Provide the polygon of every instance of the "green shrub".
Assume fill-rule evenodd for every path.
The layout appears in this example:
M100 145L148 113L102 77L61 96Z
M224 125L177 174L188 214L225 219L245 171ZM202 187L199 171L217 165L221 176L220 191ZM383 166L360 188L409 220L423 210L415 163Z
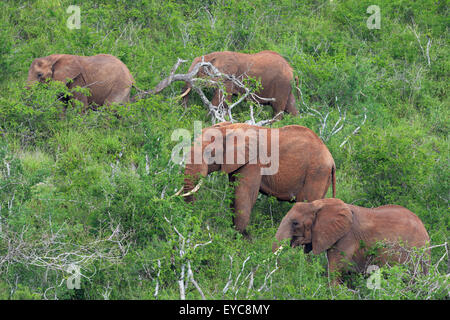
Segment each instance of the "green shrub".
M422 130L411 128L407 123L393 128L388 131L381 129L372 129L363 130L361 135L355 138L354 147L356 151L352 156L364 191L363 197L373 205L377 205L393 203L402 203L403 199L416 195L427 186L428 177L432 174L439 159L438 154L431 148L432 144L425 136Z
M276 257L270 250L280 221L292 205L260 194L250 216L249 240L233 229L230 205L234 196L225 174L214 173L206 178L195 203L189 204L175 194L183 185L183 167L170 160L172 150L178 142L170 140L173 129L182 128L193 132L193 121L203 121L203 128L211 124L211 116L196 94L192 94L189 109L184 109L177 98L184 84L174 83L159 94L122 105L105 106L82 112L82 106L61 83L38 84L26 90L27 71L33 59L55 53L86 55L108 53L116 56L128 66L140 89L149 90L167 76L178 58L186 59L177 72L185 72L194 57L214 51L231 50L250 53L266 50L278 51L292 66L303 95L293 86L299 117L287 116L269 126L274 128L294 124L307 126L320 135L332 154L337 166L337 196L347 202L369 207L393 202L407 207L421 218L429 233L432 245L448 244L450 219L448 213L448 90L449 61L446 2L364 1L208 1L102 1L92 2L63 0L15 1L0 2L0 255L0 299L179 299L183 266L187 299L238 299L448 299L448 279L443 245L432 249L430 275L411 278L411 272L403 266L382 267L381 290L371 290L366 286L368 275L351 275L345 285L330 288L325 255L305 255L301 248L286 248ZM68 265L78 262L83 275L80 289L67 289ZM366 28L367 6L379 4L382 19L380 30ZM81 29L69 30L66 25L68 5L79 5L81 10ZM250 114L248 100L234 109L233 117L240 121L248 121ZM273 111L270 105L255 109L255 120L271 119ZM193 282L188 277L188 262L193 273ZM180 255L184 237L184 253Z

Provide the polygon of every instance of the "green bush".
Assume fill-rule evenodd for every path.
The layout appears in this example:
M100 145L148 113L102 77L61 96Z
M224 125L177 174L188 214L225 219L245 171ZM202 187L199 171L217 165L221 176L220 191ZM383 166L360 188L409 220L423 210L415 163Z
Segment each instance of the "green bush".
M404 266L381 267L381 290L367 288L368 275L351 274L344 285L330 288L325 255L305 255L301 248L286 248L275 257L270 250L280 221L292 205L260 194L252 212L248 240L233 229L231 205L233 193L225 175L216 173L206 178L195 203L189 204L175 194L183 185L183 166L170 161L171 153L178 141L171 141L171 133L179 127L193 132L193 121L203 121L203 127L211 125L211 117L196 94L191 95L189 109L184 109L178 99L183 83L174 83L159 94L130 103L81 112L82 106L62 83L48 82L25 89L28 68L34 58L57 53L84 55L107 53L117 56L129 67L140 89L149 90L167 76L179 57L190 61L181 65L178 72L185 72L194 57L214 51L231 50L250 53L266 50L275 50L289 61L299 79L300 92L293 86L300 117L286 115L271 128L294 124L308 126L319 135L331 151L337 165L337 196L346 202L368 207L391 203L403 205L417 214L425 224L433 245L448 244L449 235L448 194L449 186L448 153L448 82L449 64L446 2L368 1L208 1L99 1L95 2L59 0L19 1L0 2L0 271L0 299L180 299L180 278L184 276L185 298L191 299L259 299L448 299L447 247L439 246L432 249L430 274L416 277ZM79 5L81 10L81 29L70 30L66 25L68 5ZM367 29L367 6L377 4L381 11L381 29ZM67 268L73 263L78 264L83 275L80 289L69 289L66 284L70 276ZM240 121L248 121L250 102L244 102L233 110L233 117ZM255 107L255 119L259 121L273 117L272 107Z
M421 194L424 189L428 189L428 177L433 174L436 166L439 162L439 154L432 148L433 144L420 129L413 129L407 124L403 124L388 131L381 129L365 130L355 139L354 148L358 151L353 154L353 160L365 192L362 196L373 205L378 205L403 202L403 198L409 198L413 195Z

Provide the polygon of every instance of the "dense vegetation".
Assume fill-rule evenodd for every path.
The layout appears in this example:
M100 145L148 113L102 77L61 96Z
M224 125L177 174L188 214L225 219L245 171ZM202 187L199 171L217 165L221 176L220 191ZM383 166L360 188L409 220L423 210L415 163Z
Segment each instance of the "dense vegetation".
M4 0L0 5L0 299L180 299L180 278L187 299L246 299L448 299L449 285L447 264L449 233L449 98L448 2L432 0L414 1L395 0L221 1L154 1ZM173 129L184 128L193 131L193 121L200 120L207 127L212 121L197 95L192 95L189 109L185 110L177 98L183 83L174 83L161 93L126 105L82 113L80 104L72 103L62 115L63 103L56 97L65 88L55 82L24 90L28 67L34 58L56 53L83 55L107 53L117 56L129 67L139 88L150 89L168 75L177 58L191 60L196 56L214 51L258 52L267 49L277 51L290 62L299 78L303 99L297 99L298 117L287 115L272 127L296 124L307 126L319 134L332 153L337 165L337 197L348 203L369 207L392 203L406 206L422 219L431 237L431 267L429 275L416 274L403 265L381 268L381 286L375 290L366 285L368 276L352 274L344 286L328 287L326 255L306 255L301 248L287 248L275 257L270 249L279 222L292 205L260 194L254 207L249 228L251 239L245 239L232 228L229 205L233 194L224 175L214 174L208 177L197 195L198 201L190 205L174 194L182 185L183 167L170 161L172 149L179 142L170 140ZM66 24L69 4L81 7L81 29L69 29ZM381 29L368 29L366 22L370 15L366 10L371 5L379 5L381 12ZM69 267L73 263L81 269L80 289L69 289L66 280L72 280ZM235 119L247 120L249 114L247 101L236 112ZM269 106L259 109L258 120L273 117ZM184 63L178 71L187 71L190 63Z

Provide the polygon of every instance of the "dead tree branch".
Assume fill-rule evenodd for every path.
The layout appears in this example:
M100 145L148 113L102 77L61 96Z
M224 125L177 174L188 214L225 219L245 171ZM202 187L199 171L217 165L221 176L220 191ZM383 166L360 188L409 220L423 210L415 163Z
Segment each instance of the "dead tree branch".
M38 235L34 235L34 231L30 230L28 226L24 226L21 231L12 231L6 223L0 235L0 241L4 247L4 254L0 256L0 272L4 271L9 269L10 265L21 265L26 268L42 268L45 272L45 279L50 271L55 273L57 284L50 286L45 290L44 299L48 291L62 286L71 267L75 266L79 269L78 276L87 280L92 279L97 272L95 265L95 261L108 261L112 263L120 262L128 252L130 245L129 240L130 234L122 230L120 224L113 225L114 221L111 221L109 226L111 230L107 236L101 235L92 240L80 244L68 242L66 230L69 228L65 222L59 228L55 230L50 221L49 230ZM58 280L61 276L63 280ZM55 300L57 298L55 290Z
M179 243L178 254L182 260L182 264L180 268L180 276L178 281L180 296L181 301L186 299L186 292L189 282L192 283L199 293L203 300L207 299L206 298L200 286L194 277L194 273L191 266L192 261L186 257L186 253L194 251L199 247L208 245L208 244L212 243L212 238L208 228L209 239L210 240L204 243L191 244L191 234L186 237L181 233L179 231L168 218L164 216L165 221L169 224L178 236L178 245Z
M416 29L416 26L413 18L411 18L412 20L413 27L409 26L409 27L415 36L416 38L423 55L424 59L426 59L428 66L431 66L431 61L429 53L431 46L431 39L427 34L427 40L426 50L424 50L420 40L420 32L418 35L415 29Z
M270 257L257 264L255 267L251 268L249 272L245 271L246 264L250 261L251 255L247 256L244 260L235 279L233 281L233 256L229 255L230 263L230 271L227 282L222 290L224 296L229 290L234 295L234 299L236 299L240 289L248 281L247 289L246 293L245 298L248 298L252 290L256 290L256 292L261 292L266 291L270 289L268 284L269 280L271 282L272 275L279 269L278 265L277 256ZM257 271L262 269L264 269L260 267L266 267L266 274L263 273L264 277L263 282L258 289L254 288L255 275L257 275ZM271 265L273 259L275 266L272 270ZM245 272L247 275L240 281L239 281Z
M299 91L300 100L307 114L316 118L319 120L319 136L323 141L327 142L332 137L341 131L348 122L346 122L347 118L347 114L346 110L342 110L338 103L338 99L339 98L335 97L336 107L340 116L333 126L331 130L329 130L329 117L332 111L333 110L329 110L322 113L308 105L304 100L301 88L299 86L295 88ZM340 145L340 147L344 146L347 142L351 136L357 134L357 133L367 120L367 111L364 107L364 117L362 121L352 133L346 137Z
M348 141L351 136L356 134L364 124L366 122L367 116L366 111L364 114L364 118L361 124L348 136L345 139L340 145L341 148L347 141Z
M213 123L226 121L235 122L232 115L232 109L246 99L250 99L260 105L258 101L268 102L276 100L273 98L263 98L259 96L243 82L248 77L245 73L238 77L221 72L212 64L203 60L195 65L191 71L185 74L175 74L176 71L182 63L187 61L179 58L172 68L169 76L160 82L153 90L145 91L135 87L138 91L136 97L141 98L159 93L174 82L178 81L182 81L189 84L192 89L199 95L203 103L208 109L211 115ZM243 92L236 101L228 105L224 104L224 99L227 93L222 89L225 82L231 82L234 87ZM213 105L203 92L203 87L217 87L220 92L220 100L217 106ZM278 114L273 119L260 121L261 125L269 124L280 119ZM204 78L196 77L200 69L208 76ZM253 116L253 105L251 109L252 116L248 123L253 124L257 124Z

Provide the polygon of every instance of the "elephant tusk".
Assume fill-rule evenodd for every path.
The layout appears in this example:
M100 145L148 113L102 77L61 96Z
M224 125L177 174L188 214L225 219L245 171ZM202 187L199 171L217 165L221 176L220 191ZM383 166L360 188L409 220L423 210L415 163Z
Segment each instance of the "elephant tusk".
M179 96L179 98L183 98L184 97L190 92L191 88L190 86L186 91Z
M201 180L192 190L186 193L182 194L181 193L183 189L182 187L174 196L178 196L185 197L189 196L198 191L203 183L203 180Z

